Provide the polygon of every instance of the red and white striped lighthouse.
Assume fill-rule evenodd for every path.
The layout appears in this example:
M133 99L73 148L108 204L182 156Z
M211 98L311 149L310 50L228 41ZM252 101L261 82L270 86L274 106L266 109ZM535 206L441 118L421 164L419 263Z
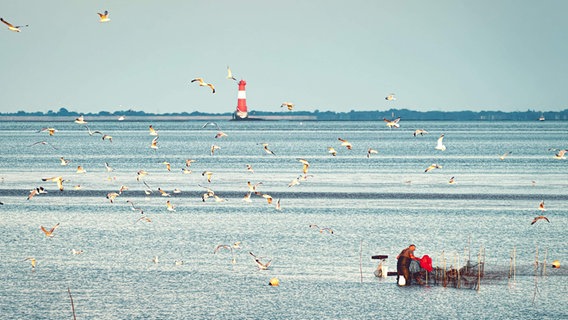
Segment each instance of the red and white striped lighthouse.
M246 91L245 89L246 85L246 81L242 80L237 84L239 85L238 92L238 100L237 109L235 113L236 117L236 119L244 119L248 117L248 112L246 102Z

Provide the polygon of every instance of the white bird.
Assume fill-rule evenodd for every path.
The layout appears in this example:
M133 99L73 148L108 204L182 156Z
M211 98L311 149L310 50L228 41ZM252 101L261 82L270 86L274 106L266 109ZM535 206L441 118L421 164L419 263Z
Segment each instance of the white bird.
M419 135L422 136L426 134L428 134L428 132L426 130L422 129L416 129L413 134L414 138L415 137Z
M158 149L157 142L158 144L158 138L160 137L156 136L155 139L154 137L151 143L150 148L156 150Z
M546 211L544 201L541 201L539 204L539 210L543 212Z
M2 18L0 18L0 21L7 25L9 30L16 32L21 32L20 28L24 27L28 27L30 25L15 26L8 22Z
M554 158L557 159L566 159L565 154L568 150L564 149L564 150L557 151L559 152L555 154Z
M106 9L104 12L105 13L97 13L99 16L99 22L103 23L104 22L109 22L110 20L109 16L108 18L109 13Z
M329 152L332 156L336 156L337 152L333 147L328 147L328 154Z
M84 120L84 116L82 115L81 115L77 118L76 118L74 122L78 124L84 124L88 123Z
M247 170L248 171L252 173L254 173L254 169L253 169L252 165L248 164L246 164Z
M263 147L263 150L267 153L273 155L275 155L275 153L268 148L268 144L266 143L262 143Z
M348 141L344 139L340 138L337 139L340 141L341 141L341 146L343 146L347 148L348 150L352 150L352 144Z
M446 150L446 146L443 144L444 134L440 134L442 135L438 138L436 147L435 148L436 150L440 150L442 151Z
M42 132L48 132L49 135L52 136L56 133L54 132L58 132L58 130L54 128L46 127L47 128L43 128L37 131L37 133Z
M227 77L225 78L230 79L231 79L235 81L237 81L237 80L234 76L233 78L232 72L229 66L227 66Z
M428 172L433 170L435 169L439 169L443 167L437 164L433 164L431 165L427 168L426 168L424 172Z
M69 164L72 161L64 159L64 157L60 157L60 162L61 166L65 166Z
M50 238L54 236L53 233L55 230L55 229L59 227L60 223L57 223L55 226L48 230L45 227L41 226L40 225L40 229L44 232L47 237L51 237Z
M257 266L260 270L264 270L268 269L271 263L271 260L266 261L268 262L263 263L260 259L262 259L262 257L258 257L251 252L248 253L253 257Z
M89 127L85 125L85 128L87 128L89 136L90 135L91 136L95 134L98 134L103 135L103 133L102 132L97 130L93 131L91 131Z
M386 126L390 128L399 128L400 126L399 122L401 118L399 117L393 120L389 120L385 118L383 118L383 121L386 122Z
M512 151L508 151L510 152L505 152L505 153L499 156L500 160L504 160L508 155L512 153Z
M111 167L109 165L106 161L104 164L107 172L112 172L114 169Z
M389 101L393 101L396 100L395 94L393 93L390 94L385 97L385 100Z
M284 102L281 104L281 108L284 107L285 107L290 111L292 111L294 107L294 104L289 102Z
M205 86L209 87L212 91L213 95L215 93L215 89L213 84L204 82L203 78L202 78L198 77L200 78L196 78L190 81L193 82L198 81L200 87L201 86Z
M158 131L154 129L152 125L149 125L149 134L153 136L158 136Z
M168 212L169 211L174 211L175 213L176 209L175 211L175 206L168 200L166 203L167 207Z
M378 154L378 151L371 148L369 148L367 152L367 158L370 158L371 154Z
M303 164L303 168L302 170L304 174L307 174L308 170L310 165L308 161L304 159L299 159L297 160Z
M540 216L535 217L531 223L531 225L535 224L537 221L542 219L543 220L548 221L546 222L550 223L549 219L545 216L542 215Z

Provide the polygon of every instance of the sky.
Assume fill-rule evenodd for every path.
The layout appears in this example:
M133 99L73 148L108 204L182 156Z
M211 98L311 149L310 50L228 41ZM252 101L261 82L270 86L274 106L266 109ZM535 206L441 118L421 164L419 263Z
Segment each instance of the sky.
M527 1L523 0L350 0L292 0L282 1L260 0L138 0L104 1L20 0L1 2L0 17L15 25L30 25L18 33L10 31L4 24L0 25L0 113L46 111L62 108L83 113L132 109L155 113L205 112L218 113L232 112L236 109L238 85L235 81L226 79L228 65L235 77L247 81L247 103L249 110L284 112L283 102L295 103L294 111L333 111L407 109L422 111L498 110L507 112L532 110L557 111L568 108L568 44L566 40L568 0ZM216 93L191 81L197 76L216 86ZM110 22L100 23L97 13L108 9ZM393 92L398 100L388 102L384 97Z

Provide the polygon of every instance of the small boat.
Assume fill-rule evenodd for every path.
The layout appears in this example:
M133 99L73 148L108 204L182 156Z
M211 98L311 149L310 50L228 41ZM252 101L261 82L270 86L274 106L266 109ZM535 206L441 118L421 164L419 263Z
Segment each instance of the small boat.
M545 118L543 114L542 113L538 120L541 121L545 121Z

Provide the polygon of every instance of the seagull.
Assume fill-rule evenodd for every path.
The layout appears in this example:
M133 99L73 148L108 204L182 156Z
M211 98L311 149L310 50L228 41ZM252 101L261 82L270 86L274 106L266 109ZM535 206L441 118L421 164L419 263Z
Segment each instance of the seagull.
M152 125L149 125L149 134L153 136L158 136L158 131L154 129Z
M64 159L64 157L60 157L60 162L61 166L66 166L72 161Z
M9 30L16 32L21 32L20 28L24 27L28 27L30 25L15 26L8 22L2 18L0 18L0 21L7 25Z
M415 137L419 135L422 136L426 134L428 134L428 132L426 130L422 129L416 129L413 134L414 138Z
M84 124L88 123L84 120L84 116L82 115L81 115L73 121L78 124Z
M90 136L95 135L93 134L98 134L103 135L103 133L102 132L97 130L93 131L91 131L89 127L85 125L85 126L87 129Z
M213 172L209 171L203 171L202 174L202 176L206 176L207 177L207 181L210 183L212 178Z
M31 145L28 146L30 147L40 144L44 145L48 145L53 148L53 149L58 150L58 148L54 146L50 143L46 141L40 141L36 142Z
M393 101L396 100L395 94L393 93L390 94L385 97L385 100L389 101Z
M333 147L328 147L328 154L329 152L332 156L336 156L337 152Z
M277 210L281 210L281 208L280 199L278 199L276 203L275 208Z
M300 179L301 175L300 177L296 178L289 183L288 186L289 187L290 187L300 184Z
M110 18L108 18L109 13L106 9L104 12L105 13L97 13L99 16L99 22L103 23L104 22L109 22L110 20Z
M310 224L309 227L312 228L318 229L320 233L323 233L325 231L329 232L330 234L334 234L334 232L331 228L327 227L322 227L321 229L318 225L312 224Z
M378 151L371 148L369 148L367 152L367 158L370 158L370 155L373 154L378 154Z
M438 138L436 147L435 148L436 150L440 150L442 151L446 150L446 146L443 144L444 134L440 134L442 135Z
M56 182L60 191L62 191L64 190L63 183L64 181L62 177L60 176L56 177L44 178L42 178L42 181L47 181Z
M249 203L253 201L250 199L251 195L251 192L247 192L243 198L242 200L246 202L250 202Z
M103 142L105 140L109 140L112 144L112 136L106 134L105 133L102 137Z
M171 195L162 189L158 187L158 189L156 189L160 192L161 196L166 197L170 197Z
M386 122L386 126L390 128L398 128L400 127L399 120L400 122L400 117L397 118L393 120L389 120L385 118L382 120Z
M215 153L215 151L221 149L221 147L217 145L213 144L210 149L210 154L212 157Z
M284 102L281 104L281 108L284 107L285 107L290 111L292 111L294 107L294 104L289 102Z
M159 137L157 136L152 140L150 148L155 150L159 149L158 148L157 144L158 140Z
M227 137L228 135L221 131L219 131L215 136L214 138L218 138Z
M310 165L308 161L304 159L299 159L297 160L303 164L303 168L302 170L304 174L307 174L308 170L308 169Z
M114 192L110 192L112 193L107 193L106 198L111 202L109 203L114 203L115 198L119 196L121 194Z
M231 70L229 66L227 66L227 77L225 78L229 79L233 79L231 80L237 81L237 79L233 77Z
M255 192L256 194L257 190L256 189L258 186L264 184L261 182L259 182L253 185L250 181L247 181L247 185L249 189L250 192Z
M197 81L199 82L199 86L206 86L210 88L211 88L213 94L215 93L215 89L213 84L208 83L204 82L203 78L196 78L190 81L193 82Z
M153 191L152 190L150 186L144 181L143 182L146 187L144 191L146 195L148 195L152 194Z
M137 223L139 221L152 222L152 220L146 216L142 216L136 220L135 223Z
M454 184L455 182L455 177L452 176L448 182L450 184Z
M169 171L171 171L171 166L169 162L165 161L161 163L165 165L166 165L166 169Z
M539 210L543 212L546 211L544 201L541 201L539 204Z
M58 132L58 130L54 128L53 128L45 127L47 128L43 128L37 131L37 133L42 132L48 132L49 135L52 136L56 133L54 132Z
M106 161L104 164L107 171L107 172L111 172L115 170L111 167L109 165Z
M433 164L431 165L427 168L426 168L424 172L428 172L433 170L435 169L439 169L443 167L437 164Z
M261 262L261 260L259 260L263 257L258 257L251 252L248 253L255 259L255 263L256 263L258 268L261 270L267 270L271 263L271 260L269 260L265 263Z
M540 216L535 217L531 223L531 225L535 224L537 221L542 219L543 220L548 221L546 222L550 223L549 219L546 217L542 215Z
M27 200L30 200L36 195L44 193L47 193L47 191L45 191L44 187L40 186L40 187L35 188L31 190L27 198Z
M87 172L86 171L83 167L79 165L77 168L76 173L82 174Z
M262 197L266 199L268 204L270 204L268 205L272 204L273 199L272 196L271 196L267 194L262 194Z
M190 164L194 162L197 160L190 159L186 159L185 161L186 167L190 167L192 165Z
M181 169L183 174L191 174L192 172L192 170L185 168L183 168Z
M82 250L77 250L73 248L72 251L71 249L72 254L77 255L84 253L84 251Z
M137 173L137 181L140 181L140 179L147 175L149 175L147 174L149 173L144 170L139 170Z
M131 207L131 208L133 211L137 211L141 213L142 214L144 214L144 212L140 207L136 207L132 201L130 200L126 200L127 203L130 203Z
M174 211L175 213L176 209L175 211L175 206L168 200L166 203L167 207L168 212L169 211Z
M36 259L32 257L28 257L22 261L25 261L30 260L32 268L32 270L34 270L36 266Z
M206 191L203 195L202 193L202 201L205 202L207 198L215 196L215 194L213 190L207 187L206 187L199 185L201 187L206 189Z
M56 225L49 230L42 226L40 226L40 229L44 232L46 236L51 238L52 237L54 236L53 233L55 230L60 224L58 222Z
M125 191L129 189L127 186L123 185L121 185L121 186L118 193L121 194Z
M254 173L253 167L249 164L246 164L247 171L252 172L250 173Z
M207 122L201 127L204 128L208 126L212 126L216 127L216 129L220 131L220 128L216 122Z
M555 154L554 159L566 159L565 154L568 150L566 149L562 150L558 151L559 152Z
M512 151L508 151L510 152L505 152L505 153L499 156L500 161L501 160L504 160L508 155L512 153Z
M348 150L352 150L352 144L348 141L344 139L340 138L337 139L342 142L341 145L341 146L345 146Z
M269 154L275 155L275 153L269 149L268 148L268 144L266 143L262 143L264 151Z

